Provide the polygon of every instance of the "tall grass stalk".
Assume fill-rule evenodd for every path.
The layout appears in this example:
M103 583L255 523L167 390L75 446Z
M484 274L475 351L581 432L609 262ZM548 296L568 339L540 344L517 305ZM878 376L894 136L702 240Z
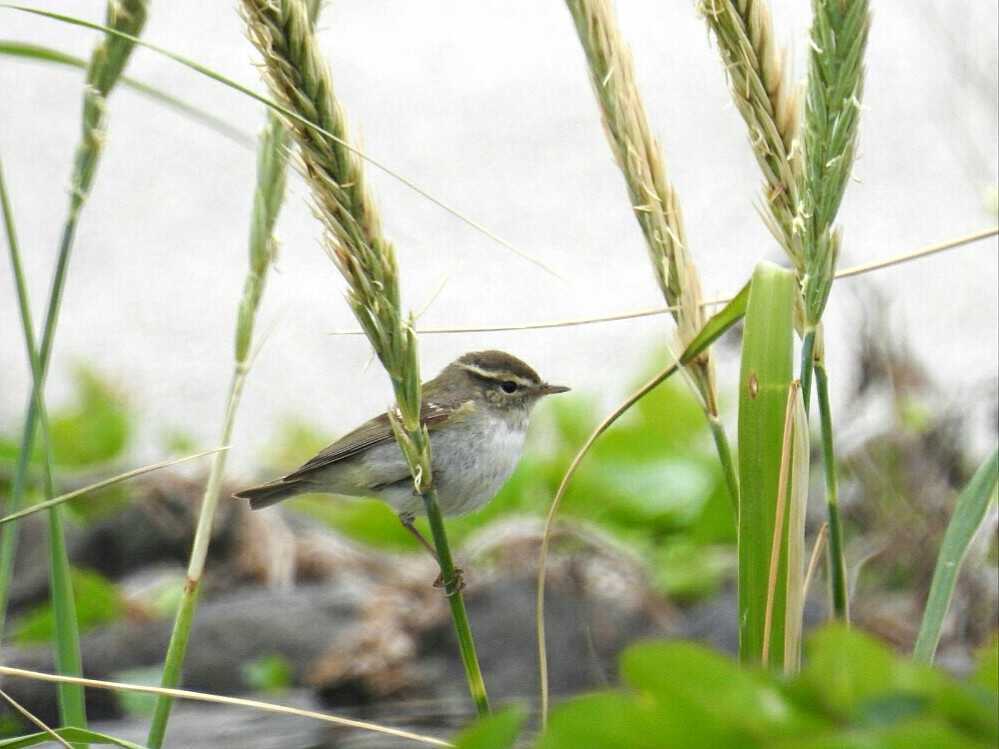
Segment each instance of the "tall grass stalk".
M237 411L248 372L255 319L269 270L277 250L274 228L284 199L289 135L276 114L268 112L266 125L259 139L256 180L249 238L249 265L237 314L233 369L221 427L221 445L230 441ZM179 683L211 538L213 525L224 476L226 452L219 452L214 455L205 487L189 561L186 580L164 662L161 683L163 687L174 687ZM161 695L157 701L150 727L147 743L152 749L157 749L162 745L172 704L171 698ZM309 3L309 22L314 24L319 4L318 0Z
M120 77L134 46L131 42L109 35L100 42L93 52L88 66L83 100L81 142L77 148L71 180L70 205L64 225L40 345L34 355L34 346L27 340L33 375L32 393L27 409L11 500L11 509L18 510L23 500L27 470L37 428L44 417L43 393L73 241L80 213L88 196L104 141L106 99ZM50 584L54 623L56 662L61 673L80 675L82 671L75 607L69 575L69 562L65 543L61 507L49 509ZM133 36L141 32L146 16L146 0L114 0L107 5L106 24ZM59 700L63 723L69 726L85 727L86 721L83 692L78 686L67 684L59 686ZM17 523L4 526L1 536L5 554L14 555ZM51 480L51 454L46 448L46 498L52 498L55 494ZM7 585L4 581L1 596L0 610L6 609ZM24 316L27 304L22 306L22 320L28 329L31 325ZM0 570L0 575L9 574L9 570Z
M817 385L823 443L823 464L829 525L829 570L832 587L834 614L841 620L849 622L849 606L842 522L839 511L833 431L821 326L821 318L834 280L841 239L834 222L851 173L856 153L864 76L863 58L869 34L870 12L867 0L813 0L810 60L803 130L803 168L801 187L805 273L801 280L804 316L804 331L800 372L806 413L808 409L813 368Z
M439 559L470 692L479 714L488 712L488 700L432 481L429 436L420 416L421 386L416 338L411 319L402 317L397 264L393 247L382 234L378 212L365 186L362 161L349 146L345 115L333 92L328 66L320 53L303 0L243 0L241 5L251 39L263 57L265 79L277 99L300 116L291 123L317 214L325 227L324 248L347 282L347 301L391 380L397 405L388 412L393 431L414 478L414 488L424 501ZM335 137L329 137L302 123L314 123Z
M32 427L40 431L43 448L42 475L45 495L52 498L55 494L52 467L52 459L46 411L43 399L43 369L36 344L32 319L12 208L0 166L0 195L12 271L15 282L20 320L32 379L31 397L28 414L34 416ZM50 560L49 566L50 594L53 608L55 661L60 672L72 675L82 675L78 628L60 508L54 507L47 512ZM0 638L5 617L16 549L16 523L10 523L0 531L0 564ZM64 722L81 727L86 725L84 696L81 688L66 684L59 687L58 696L61 716ZM10 506L17 508L24 493L28 466L33 445L30 441L27 446L22 444L17 463Z
M854 163L863 85L863 58L868 36L870 15L867 0L812 0L811 50L803 122L799 124L797 98L788 85L765 0L702 0L699 8L715 36L730 80L733 98L750 131L750 140L766 182L764 220L790 259L796 271L801 294L799 322L803 341L799 376L806 415L809 407L814 367L822 358L821 318L834 277L841 236L833 224ZM830 570L834 592L834 610L838 618L847 619L841 527L836 497L826 498L829 510ZM826 484L835 487L834 453L831 446L824 447ZM822 418L831 419L826 402Z
M676 322L680 351L685 350L706 322L700 280L689 252L678 197L667 177L661 147L653 136L637 86L630 52L620 36L611 0L566 0L588 65L592 84L601 112L611 150L624 177L634 214L643 233L656 280ZM709 421L734 509L738 512L739 488L727 436L719 418L713 363L707 349L689 365L688 370Z

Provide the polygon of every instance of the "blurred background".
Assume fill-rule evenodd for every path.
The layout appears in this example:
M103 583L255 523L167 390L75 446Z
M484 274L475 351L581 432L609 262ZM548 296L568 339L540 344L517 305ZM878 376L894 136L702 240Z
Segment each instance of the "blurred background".
M399 257L405 302L425 327L477 327L613 315L662 305L619 172L610 155L570 17L560 2L369 2L330 3L321 16L321 41L355 138L368 154L545 264L553 274L523 260L374 167L367 177ZM121 87L111 98L107 144L74 250L47 390L60 475L65 485L216 443L232 364L232 333L245 271L255 152ZM835 285L825 321L859 621L901 647L912 643L912 611L920 607L953 494L995 440L999 327L997 243L994 239ZM403 724L442 714L416 699L460 701L462 683L429 561L396 554L413 549L389 512L376 503L305 499L290 508L254 517L224 502L206 599L192 642L189 686L228 692L282 690L285 698L368 711L388 700ZM556 561L550 630L568 632L554 680L561 694L601 684L620 646L634 636L665 632L735 646L731 515L700 412L680 383L664 389L610 433L586 465L567 501L568 538ZM876 3L869 47L859 159L839 217L845 233L840 267L869 262L996 225L999 161L999 11L993 2ZM574 451L609 408L663 360L673 322L661 316L553 330L422 336L419 345L426 379L464 351L498 347L524 358L550 381L573 385L573 394L538 415L523 466L488 510L450 524L462 549L485 673L501 694L534 694L531 566L541 513ZM323 253L303 182L294 174L276 232L282 247L258 317L257 352L235 427L227 474L235 485L282 472L389 403L390 388L364 337L332 335L355 328L337 271ZM760 178L713 45L693 3L618 2L621 31L633 50L640 89L683 209L689 243L708 299L729 296L760 259L783 260L757 213ZM154 679L186 556L201 467L113 491L76 509L73 548L85 597L93 600L88 669L121 678ZM65 209L68 173L79 130L80 72L5 58L0 63L0 154L14 205L36 322L46 297ZM262 92L255 56L233 3L152 3L144 37ZM138 49L126 72L253 135L264 123L260 105L147 50ZM0 264L0 471L9 478L30 383L8 263ZM995 543L980 548L985 571L966 580L944 661L960 671L996 620ZM46 667L45 575L31 573L32 543L23 543L14 606L23 663ZM97 35L40 18L0 10L0 35L88 57ZM799 80L805 73L809 4L773 0L775 24ZM104 2L63 0L38 6L100 22ZM734 381L739 349L722 340L718 360L722 383ZM100 696L104 718L143 714L144 707ZM379 655L359 672L341 654L362 646ZM225 650L226 633L253 621L255 634ZM735 393L724 385L726 417L735 417ZM24 700L45 711L47 690Z

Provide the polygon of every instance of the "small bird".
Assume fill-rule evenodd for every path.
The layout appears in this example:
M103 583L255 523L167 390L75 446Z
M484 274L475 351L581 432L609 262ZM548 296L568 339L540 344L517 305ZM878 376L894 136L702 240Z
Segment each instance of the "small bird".
M569 391L569 387L547 384L523 361L503 351L491 350L467 353L443 369L439 375L422 386L421 419L429 431L433 481L443 515L458 515L473 511L488 502L511 475L522 451L531 410L543 396ZM352 496L370 496L384 500L396 510L403 525L436 557L433 548L412 524L416 514L424 509L422 498L414 493L413 480L403 455L394 438L387 414L382 414L363 424L323 450L293 472L271 482L236 492L234 498L249 500L252 509L261 509L301 493L323 493Z

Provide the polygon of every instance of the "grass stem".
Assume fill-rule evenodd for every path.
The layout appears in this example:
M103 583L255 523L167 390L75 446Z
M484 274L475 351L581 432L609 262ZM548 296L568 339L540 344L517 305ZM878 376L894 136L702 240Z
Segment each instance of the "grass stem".
M463 599L460 593L459 580L455 568L435 490L429 490L422 495L441 571L444 592L447 596L458 641L460 654L466 675L469 691L480 717L489 713L490 709L489 702L481 670L478 662L472 633Z
M402 311L398 267L393 245L382 233L379 211L366 186L363 162L349 142L346 115L334 92L332 80L302 0L242 0L241 7L251 41L262 55L264 79L277 99L296 115L290 121L305 176L310 186L315 212L325 227L324 249L348 284L347 301L391 381L397 405L388 412L391 428L413 478L414 490L424 498L442 565L450 563L450 573L442 567L442 576L450 582L451 611L472 696L480 711L488 706L472 637L460 592L454 589L454 572L443 524L432 489L432 469L429 435L421 416L422 396L419 361L412 317L404 318Z
M739 485L736 465L733 459L729 441L723 425L719 416L708 414L708 421L715 443L729 495L733 508L735 518L738 519L739 505Z
M810 395L813 376L816 330L815 328L809 328L804 334L802 341L800 368L799 378L801 383L801 388L802 398L806 414L808 414L810 406Z
M273 232L285 194L288 133L275 114L268 113L267 123L259 141L257 173L249 241L249 263L236 321L233 371L223 417L220 440L223 445L230 443L236 414L248 372L254 325L269 268L276 252L276 243ZM205 487L189 560L186 580L164 662L161 685L171 689L179 684L211 539L214 519L220 498L227 452L214 453ZM164 739L172 703L170 696L159 695L150 727L147 745L153 749L159 749Z
M41 352L36 347L34 330L12 210L3 179L0 173L0 193L13 275L15 279L20 321L32 377L31 394L22 435L10 505L10 509L18 509L22 503L26 487L27 471L34 445L35 429L41 431L43 450L43 482L46 499L55 496L52 468L52 456L43 397L44 381L62 289L61 281L54 286L45 323ZM82 671L77 620L60 506L48 509L50 599L52 604L55 659L57 669L64 674L81 675ZM0 531L0 540L3 546L0 570L0 636L5 619L17 539L17 524L12 522ZM86 728L84 693L77 685L59 685L57 693L62 721L67 725Z
M836 618L849 623L849 599L843 539L843 530L838 501L837 465L835 459L831 413L829 402L828 381L826 370L823 361L817 361L814 368L816 388L820 414L827 512L828 516L828 551L829 569L834 613Z

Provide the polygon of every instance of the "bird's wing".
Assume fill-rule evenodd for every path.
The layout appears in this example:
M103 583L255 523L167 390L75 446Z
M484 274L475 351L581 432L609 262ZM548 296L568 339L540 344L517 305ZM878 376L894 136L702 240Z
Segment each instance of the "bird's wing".
M367 422L330 445L297 469L283 478L284 482L306 478L309 474L356 455L373 446L394 439L387 414L381 414ZM454 413L453 409L425 402L421 410L421 420L430 432L442 425Z

